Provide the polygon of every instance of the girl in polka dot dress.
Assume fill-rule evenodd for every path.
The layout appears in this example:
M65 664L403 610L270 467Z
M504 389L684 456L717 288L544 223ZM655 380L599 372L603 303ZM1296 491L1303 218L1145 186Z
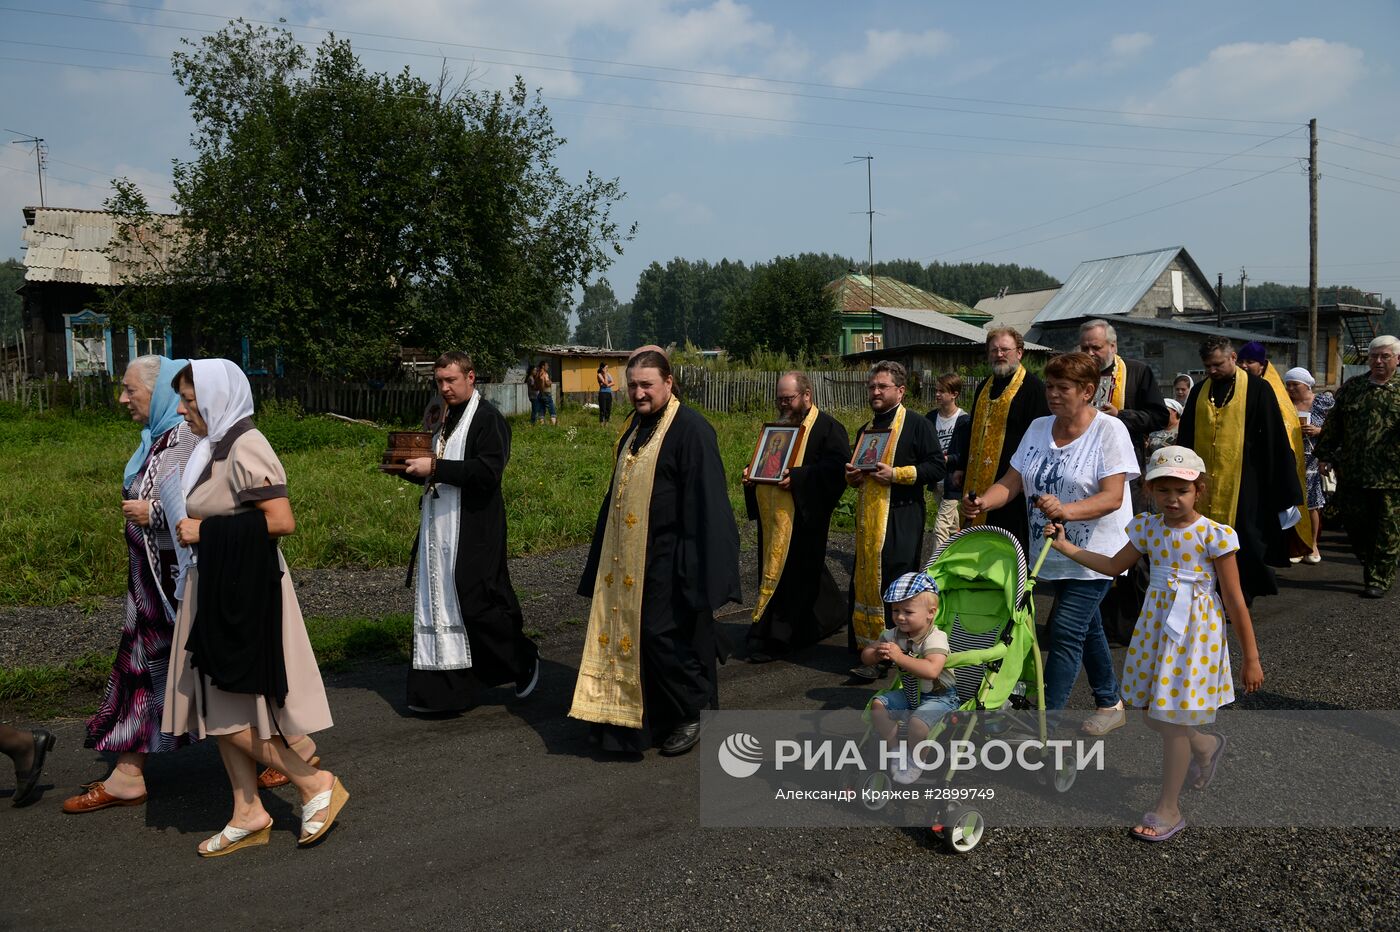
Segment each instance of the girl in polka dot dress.
M1137 515L1127 528L1129 544L1112 557L1080 549L1066 539L1061 525L1052 525L1045 530L1056 550L1094 571L1115 577L1135 565L1144 553L1151 559L1151 583L1128 650L1121 686L1124 704L1146 709L1146 723L1161 735L1163 746L1163 780L1158 803L1129 834L1142 841L1162 842L1186 827L1179 806L1180 791L1189 778L1194 789L1203 789L1211 782L1226 745L1226 737L1199 732L1196 726L1213 723L1218 708L1235 700L1221 597L1231 619L1244 656L1243 682L1246 693L1256 691L1264 680L1249 614L1244 602L1234 553L1240 548L1235 530L1199 515L1195 504L1205 493L1204 462L1191 449L1172 445L1152 454L1145 477L1159 513Z

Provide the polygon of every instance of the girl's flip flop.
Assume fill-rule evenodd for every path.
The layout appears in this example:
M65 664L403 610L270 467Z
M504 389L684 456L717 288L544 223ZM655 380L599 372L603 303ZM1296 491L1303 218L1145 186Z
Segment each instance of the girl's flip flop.
M1187 773L1187 785L1196 790L1205 790L1213 780L1227 744L1227 740L1225 734L1217 734L1218 744L1207 765L1207 769L1203 772L1196 760L1192 760Z
M1141 822L1142 827L1152 829L1156 834L1146 834L1135 828L1130 830L1129 834L1134 838L1143 842L1154 843L1166 841L1186 827L1186 821L1184 816L1173 826L1164 830L1164 823L1152 812L1148 812L1143 815Z

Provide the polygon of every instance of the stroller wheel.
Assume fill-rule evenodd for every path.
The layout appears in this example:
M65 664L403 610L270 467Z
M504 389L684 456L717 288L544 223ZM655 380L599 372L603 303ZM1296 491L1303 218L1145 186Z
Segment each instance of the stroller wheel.
M1056 770L1053 775L1052 784L1057 793L1067 793L1075 783L1078 771L1072 764L1067 763L1062 767Z
M940 837L950 851L957 854L968 854L980 843L985 833L986 825L982 815L977 809L963 809L949 814Z
M881 794L891 789L891 781L889 775L883 771L877 771L869 775L864 782L863 788L877 794ZM872 798L862 794L862 803L869 811L878 812L886 805L887 799L881 795L877 795Z

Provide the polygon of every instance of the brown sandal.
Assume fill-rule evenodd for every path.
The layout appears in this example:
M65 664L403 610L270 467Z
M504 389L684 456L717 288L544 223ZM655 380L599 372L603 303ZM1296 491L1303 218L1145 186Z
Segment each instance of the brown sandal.
M281 771L272 767L266 767L259 775L257 781L260 789L271 789L287 785L291 782L289 777ZM314 755L307 763L314 767L319 765L321 759L318 755Z

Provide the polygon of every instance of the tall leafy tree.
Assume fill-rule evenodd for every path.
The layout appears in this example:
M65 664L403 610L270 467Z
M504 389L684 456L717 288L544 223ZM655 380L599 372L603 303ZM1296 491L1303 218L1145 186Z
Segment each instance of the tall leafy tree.
M790 357L817 356L830 351L840 335L840 319L833 295L824 288L828 282L827 271L821 264L794 257L780 257L755 270L750 287L731 298L728 316L728 348L733 356L746 357L764 351L783 353Z
M486 374L505 368L519 345L561 339L566 325L558 312L560 296L606 269L631 234L618 228L611 212L624 195L616 181L589 175L579 184L568 183L554 163L563 139L554 132L547 110L518 80L508 92L474 92L443 77L433 85L405 71L394 74L368 72L347 42L331 36L310 54L288 32L238 22L175 53L175 75L190 100L194 159L175 165L176 198L191 238L181 272L201 287L200 340L207 349L219 349L236 335L278 350L290 367L330 374L363 374L390 365L397 343L470 350Z
M615 347L621 348L627 341L627 309L619 305L610 283L605 277L585 287L581 301L576 310L578 319L573 338L578 345L603 346L610 340Z

